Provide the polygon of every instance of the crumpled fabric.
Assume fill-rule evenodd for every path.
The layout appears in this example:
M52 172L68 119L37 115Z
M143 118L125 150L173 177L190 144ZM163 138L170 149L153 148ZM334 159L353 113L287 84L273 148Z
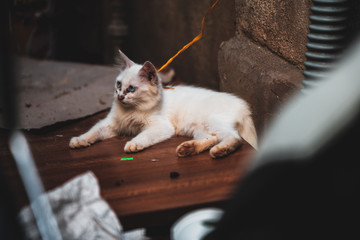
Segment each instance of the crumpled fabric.
M70 180L61 186L47 193L48 198L59 227L63 239L77 239L81 240L104 239L116 239L123 240L122 235L122 227L116 215L105 200L100 197L100 188L97 180L94 174L89 171ZM21 210L19 214L19 219L25 230L26 239L41 239L31 208L28 206Z

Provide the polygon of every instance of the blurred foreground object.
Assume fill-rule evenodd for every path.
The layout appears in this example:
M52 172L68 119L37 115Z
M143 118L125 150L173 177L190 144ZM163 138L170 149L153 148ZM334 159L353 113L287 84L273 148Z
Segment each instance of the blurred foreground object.
M339 68L330 74L328 78L320 81L318 86L307 90L305 94L300 94L291 101L275 120L260 144L260 149L247 176L241 183L232 201L225 210L224 216L217 225L216 229L204 239L349 239L360 239L358 224L356 220L360 214L360 160L357 140L360 133L360 40L347 52L345 59L339 64Z

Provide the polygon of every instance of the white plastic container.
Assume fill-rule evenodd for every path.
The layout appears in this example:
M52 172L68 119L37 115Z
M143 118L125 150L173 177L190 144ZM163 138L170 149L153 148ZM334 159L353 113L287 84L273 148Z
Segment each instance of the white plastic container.
M220 219L223 214L223 210L215 208L207 208L205 209L196 210L187 214L182 217L176 222L174 224L171 229L171 240L200 240L207 234L215 228L210 224L206 224L209 223L216 222Z

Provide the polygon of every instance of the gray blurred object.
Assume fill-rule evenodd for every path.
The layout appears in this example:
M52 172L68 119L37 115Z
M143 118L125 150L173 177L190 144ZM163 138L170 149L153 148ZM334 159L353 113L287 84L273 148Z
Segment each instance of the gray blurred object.
M289 154L294 158L302 159L311 155L320 150L326 144L343 130L357 115L360 109L360 38L357 43L345 52L346 56L339 64L337 68L330 72L328 78L319 80L319 86L307 90L305 95L299 94L290 101L279 116L273 120L273 124L262 140L260 149L253 165L253 169L266 163L258 159L264 159L264 156L278 153L285 154Z
M62 238L59 230L58 225L52 211L47 197L40 197L44 192L43 186L38 174L30 149L24 136L21 132L17 131L13 131L11 135L9 144L11 152L14 158L31 204L31 210L35 216L34 221L37 225L40 233L39 234L43 240L61 240Z
M10 130L10 136L9 145L19 171L31 204L31 208L34 214L36 223L40 232L41 238L45 240L58 240L62 239L55 219L52 212L47 198L39 198L44 192L43 186L34 163L31 153L25 138L22 133L15 130L18 126L17 103L17 97L16 90L17 84L14 72L13 60L12 56L10 40L10 21L9 23L10 6L5 3L4 6L0 6L2 21L0 32L2 33L1 50L1 60L0 65L1 81L0 96L1 94L0 104L3 114L4 125ZM12 196L6 196L10 198Z
M358 223L356 220L360 214L360 166L358 146L358 139L360 132L360 38L355 45L346 52L344 61L339 62L339 67L331 72L328 78L319 80L319 85L299 94L290 101L274 120L268 131L260 142L258 153L253 161L249 172L242 180L231 201L226 207L223 217L216 226L215 230L207 236L205 240L226 239L250 239L254 240L267 239L359 239Z

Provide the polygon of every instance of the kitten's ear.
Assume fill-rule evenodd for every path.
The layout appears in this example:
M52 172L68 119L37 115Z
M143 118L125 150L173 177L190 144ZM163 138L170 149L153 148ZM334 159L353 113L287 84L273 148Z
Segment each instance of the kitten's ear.
M121 69L119 70L125 70L123 69L129 68L135 64L135 63L128 58L119 48L116 52L114 62L115 60L115 66L119 68Z
M151 62L147 61L143 64L143 67L139 70L139 75L145 78L150 82L154 84L157 84L158 80L157 72L155 67Z

